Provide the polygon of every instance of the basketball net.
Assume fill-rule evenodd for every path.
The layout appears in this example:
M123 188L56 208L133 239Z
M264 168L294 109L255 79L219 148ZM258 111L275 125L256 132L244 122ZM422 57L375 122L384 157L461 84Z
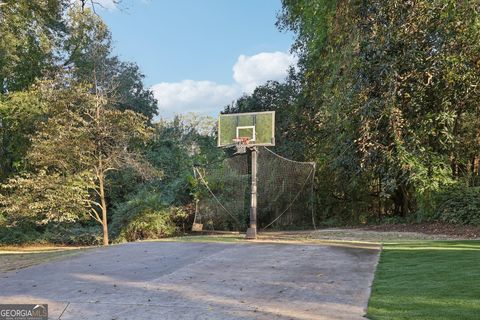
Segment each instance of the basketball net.
M257 198L257 223L260 231L264 229L283 230L316 229L316 218L314 185L315 177L315 164L311 162L303 162L295 161L282 157L266 147L258 147ZM218 162L194 168L198 183L195 190L198 200L198 208L194 223L202 224L204 230L230 231L231 230L246 230L250 207L249 199L251 182L249 158L245 153L235 155ZM247 148L249 141L237 137L236 145Z
M239 137L232 140L235 144L236 150L236 154L241 154L246 153L247 149L248 144L249 146L250 138L248 137Z

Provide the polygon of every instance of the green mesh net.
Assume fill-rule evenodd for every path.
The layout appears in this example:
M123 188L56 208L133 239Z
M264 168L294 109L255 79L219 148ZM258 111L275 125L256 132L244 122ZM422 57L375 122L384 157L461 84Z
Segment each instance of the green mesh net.
M315 164L308 162L298 162L287 159L277 154L265 147L257 147L258 152L257 161L257 224L260 230L264 229L283 230L298 230L315 228L314 209L314 182ZM193 230L242 231L247 229L249 221L251 173L251 153L237 155L207 166L194 168L197 181L196 204L196 211Z

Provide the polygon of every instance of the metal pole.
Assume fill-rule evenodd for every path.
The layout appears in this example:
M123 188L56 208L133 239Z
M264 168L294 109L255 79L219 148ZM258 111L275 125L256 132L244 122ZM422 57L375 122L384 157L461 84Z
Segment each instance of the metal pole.
M246 239L257 239L257 159L258 151L256 147L250 148L251 156L251 196L250 219L250 226L247 230Z

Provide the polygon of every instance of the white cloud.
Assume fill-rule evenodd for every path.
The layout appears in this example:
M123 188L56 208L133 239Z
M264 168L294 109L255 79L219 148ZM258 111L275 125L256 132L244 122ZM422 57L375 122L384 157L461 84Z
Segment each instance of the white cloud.
M279 81L284 80L287 75L288 68L296 62L296 58L289 54L282 52L272 52L274 53L264 52L251 56L240 55L236 63L233 68L233 77L236 82L241 85L245 92L250 93L258 86L269 80L275 80Z
M289 66L295 64L297 59L291 55L283 52L264 52L251 56L240 55L237 61L233 67L233 77L234 83L230 84L220 84L210 81L204 81L184 80L180 82L164 82L153 85L151 89L154 93L155 97L158 101L159 117L168 119L173 117L176 114L183 114L191 112L206 115L216 115L228 104L240 97L242 93L251 93L258 86L263 84L269 80L283 81L287 75Z
M233 85L223 85L208 81L184 80L180 82L172 83L163 82L155 85L150 89L154 92L155 97L158 101L158 105L159 113L161 118L171 118L176 114L182 114L192 112L203 114L213 115L219 112L221 108L232 102L236 98L240 95L240 91L238 87Z

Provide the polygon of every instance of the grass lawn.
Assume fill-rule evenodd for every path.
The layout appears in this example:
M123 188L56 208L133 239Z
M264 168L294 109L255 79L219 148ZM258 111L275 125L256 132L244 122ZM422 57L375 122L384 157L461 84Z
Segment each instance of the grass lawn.
M38 247L31 246L27 247L0 247L0 273L15 270L50 261L57 260L77 254L87 249L84 247L46 247L42 246Z
M367 314L369 319L420 319L424 320L431 319L439 320L446 319L480 319L480 241L405 241L384 243L383 250L376 272Z

